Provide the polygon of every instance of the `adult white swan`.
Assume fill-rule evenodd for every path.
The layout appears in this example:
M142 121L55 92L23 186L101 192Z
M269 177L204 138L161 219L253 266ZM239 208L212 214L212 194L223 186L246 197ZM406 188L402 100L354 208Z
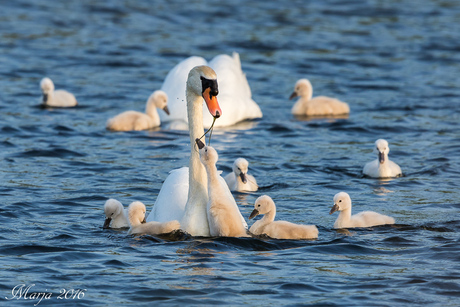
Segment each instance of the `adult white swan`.
M191 152L189 168L183 168L172 171L163 184L153 208L146 221L153 221L164 222L174 220L180 221L181 229L189 233L194 236L210 236L206 208L208 200L207 183L207 177L205 169L200 160L198 149L195 144L195 139L201 137L204 131L203 124L203 99L205 100L210 114L216 118L222 115L222 111L216 98L218 93L217 76L213 69L207 66L197 66L190 70L186 83L186 92L188 123L189 129Z
M215 123L215 127L231 126L243 120L261 118L262 113L258 105L251 97L251 91L245 75L242 70L240 60L238 53L233 53L232 57L224 54L214 57L208 64L204 58L195 56L190 57L177 64L168 74L165 79L161 88L168 95L169 99L170 115L159 114L162 122L175 121L181 121L187 123L187 115L185 105L186 101L185 90L188 73L194 66L207 65L213 69L219 77L219 104L223 112L221 118ZM210 127L212 123L213 119L206 111L202 114L205 127Z

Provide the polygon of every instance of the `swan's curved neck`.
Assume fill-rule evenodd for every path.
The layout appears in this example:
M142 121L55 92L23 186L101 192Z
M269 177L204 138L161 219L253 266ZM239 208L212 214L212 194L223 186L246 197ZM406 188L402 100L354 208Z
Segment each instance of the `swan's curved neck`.
M339 215L337 221L338 221L340 225L344 225L344 224L348 225L351 219L351 208L347 208L339 212Z
M156 122L160 120L158 112L156 106L154 104L150 103L147 102L145 113Z
M276 211L275 210L271 210L265 214L261 220L261 222L265 225L270 223L274 221L276 215Z
M208 200L207 181L207 176L206 171L200 160L198 148L196 147L195 139L201 137L204 132L203 123L203 98L191 91L187 87L186 92L189 132L190 137L191 153L189 167L189 184L188 197L183 218L181 222L181 227L194 236L210 236L206 208Z

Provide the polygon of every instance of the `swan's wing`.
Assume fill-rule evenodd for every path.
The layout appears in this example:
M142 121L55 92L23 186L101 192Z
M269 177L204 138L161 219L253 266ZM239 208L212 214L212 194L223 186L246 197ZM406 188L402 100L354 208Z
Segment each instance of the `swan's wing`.
M230 190L229 189L227 184L223 177L219 176L219 180L222 187L225 192L225 198L233 199L234 200L234 198ZM248 229L248 227L247 223L241 213L236 203L236 201L233 201L233 203L235 206L241 218L243 226L246 228L244 229Z
M147 218L147 222L153 221L164 222L175 220L181 220L183 216L188 196L189 182L189 167L182 167L182 168L171 171L169 175L164 182L151 212Z
M178 63L167 75L161 88L168 96L168 108L170 112L170 115L163 114L163 112L159 112L160 118L162 122L173 121L178 120L188 122L187 117L186 97L185 95L187 78L190 70L196 66L208 64L203 57L192 56Z
M217 98L223 114L216 122L214 126L229 126L246 119L262 118L262 113L257 103L253 100L249 85L245 75L242 70L238 53L233 53L232 57L224 54L216 56L209 62L209 66L215 70L218 79L219 93ZM212 122L212 116L204 109L204 123L205 127L209 127Z

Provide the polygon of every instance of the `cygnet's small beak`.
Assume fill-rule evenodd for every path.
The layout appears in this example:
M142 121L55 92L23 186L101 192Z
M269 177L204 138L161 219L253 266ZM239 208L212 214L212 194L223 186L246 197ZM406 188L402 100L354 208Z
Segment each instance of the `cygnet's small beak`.
M169 106L165 106L163 109L163 110L167 115L171 115L170 114L168 107Z
M380 165L381 163L382 165L385 161L385 155L381 152L380 151L378 153Z
M335 212L339 210L339 206L336 204L334 204L334 205L331 209L329 213L329 214L333 214Z
M247 182L247 177L245 173L241 172L240 175L240 177L243 183L246 184Z
M45 104L47 103L48 98L48 94L44 93L43 94L43 98L42 103Z
M289 99L291 100L296 97L298 96L296 92L295 91L290 95Z
M204 148L205 144L198 138L195 139L197 140L195 140L198 147L200 149Z
M108 229L111 221L113 219L109 218L106 218L104 223L103 225L103 229Z
M259 211L256 209L254 209L251 214L250 213L249 219L251 219L257 216L258 214L259 216Z
M145 224L146 223L145 216L144 218L141 222L141 224Z

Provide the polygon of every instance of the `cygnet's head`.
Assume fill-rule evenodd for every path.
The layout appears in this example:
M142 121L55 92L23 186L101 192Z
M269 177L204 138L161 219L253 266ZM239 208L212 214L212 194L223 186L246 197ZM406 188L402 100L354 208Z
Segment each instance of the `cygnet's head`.
M112 220L119 216L123 211L123 205L118 200L114 199L108 199L104 205L104 210L106 217L103 227L105 229L109 228L109 226Z
M389 145L387 141L383 139L379 139L375 142L375 146L374 150L378 155L379 160L380 164L383 164L385 161L386 157L387 157L390 150Z
M164 91L158 90L152 93L149 98L147 104L155 107L161 109L168 115L170 114L169 111L167 104L168 104L168 98L167 94Z
M299 96L302 97L306 97L308 100L312 98L311 97L313 92L312 86L309 80L305 79L301 79L297 81L295 85L294 90L289 99L292 99Z
M44 94L48 94L53 91L54 91L54 85L51 79L47 77L46 77L41 80L40 85L41 89Z
M235 160L233 164L233 172L235 173L236 177L240 177L243 183L247 183L247 178L246 174L248 173L248 162L246 159L242 158L239 158Z
M262 214L262 215L275 210L276 213L276 207L274 202L271 197L267 195L263 195L256 199L254 206L254 209L250 215L249 218L250 220L260 214Z
M216 97L219 93L218 89L217 76L213 69L207 66L195 66L189 73L187 81L187 92L190 91L196 95L201 95L204 99L210 113L214 118L218 118L222 115L222 111L219 105Z
M217 163L218 159L218 154L216 150L213 147L204 145L204 144L200 139L196 139L196 142L199 149L200 157L201 162L206 166L210 165L214 165Z
M330 215L331 214L337 211L342 211L346 209L351 208L351 199L349 195L345 192L338 192L334 197L334 204L330 211Z
M146 212L146 208L144 204L143 203L139 201L134 201L136 202L133 202L129 205L128 210L129 222L131 226L136 226L146 222L145 217Z

